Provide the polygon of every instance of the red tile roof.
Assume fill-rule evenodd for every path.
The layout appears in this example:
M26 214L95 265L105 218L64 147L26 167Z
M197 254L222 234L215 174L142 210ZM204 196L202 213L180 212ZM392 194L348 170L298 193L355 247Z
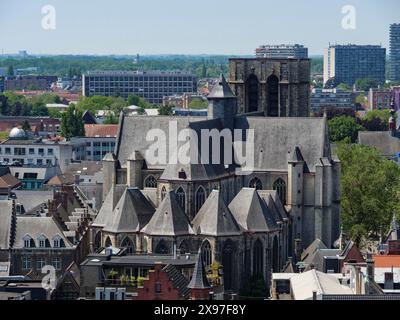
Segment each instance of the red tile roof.
M118 125L110 124L85 124L85 136L88 137L117 137Z
M396 267L400 267L400 255L375 255L374 254L373 259L375 263L375 267L381 267L385 268Z
M0 188L10 188L8 187L14 188L22 183L19 180L9 173L5 175L0 177Z

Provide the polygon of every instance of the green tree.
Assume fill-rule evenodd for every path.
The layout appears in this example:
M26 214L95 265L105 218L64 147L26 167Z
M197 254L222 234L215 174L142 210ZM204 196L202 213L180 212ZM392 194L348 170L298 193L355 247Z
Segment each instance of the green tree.
M195 98L189 103L188 107L191 109L204 109L208 107L208 102L199 98Z
M388 129L388 125L391 114L390 115L390 110L387 109L383 110L374 109L369 111L363 116L362 121L362 125L369 131L387 131Z
M134 105L139 106L140 98L139 96L133 94L129 94L127 100L127 106L129 106Z
M68 139L75 136L85 136L84 125L82 118L82 112L76 108L74 104L70 104L67 110L62 114L61 121L61 135Z
M341 142L338 147L337 153L341 162L341 191L342 195L341 204L341 214L344 231L359 245L367 238L375 238L386 235L393 213L399 210L400 196L400 167L393 162L382 157L376 149L368 146L360 145L349 145Z
M374 79L368 78L361 78L363 79L358 79L356 80L355 85L358 90L367 91L371 88L374 88L378 86L376 81Z
M357 123L355 118L348 116L340 116L332 119L328 121L329 133L329 138L331 142L337 142L345 140L349 142L353 142L357 141L358 131L365 129Z
M48 116L49 114L47 107L43 105L35 105L32 107L31 114L33 116Z
M119 120L118 117L115 116L113 112L108 112L105 118L103 123L106 124L118 124Z
M346 91L351 91L351 89L348 85L344 83L340 83L337 87L339 89Z
M159 116L160 115L171 115L173 114L173 110L174 106L172 105L169 105L165 106L160 106L158 109Z

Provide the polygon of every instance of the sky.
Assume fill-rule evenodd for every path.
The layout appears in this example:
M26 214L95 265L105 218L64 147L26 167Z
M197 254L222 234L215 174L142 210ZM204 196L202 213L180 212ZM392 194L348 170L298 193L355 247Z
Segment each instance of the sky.
M15 53L23 49L32 54L200 54L213 54L246 55L253 54L256 47L262 44L299 43L309 47L309 55L320 55L330 43L381 44L388 49L389 23L400 23L400 0L224 0L45 0L0 0L0 53ZM342 8L349 4L355 8L355 29L344 29L341 24L345 16L342 12ZM55 19L48 20L49 16L41 11L44 5L51 5L55 10ZM43 28L42 21L47 22L55 21L55 29ZM54 25L47 23L45 27Z

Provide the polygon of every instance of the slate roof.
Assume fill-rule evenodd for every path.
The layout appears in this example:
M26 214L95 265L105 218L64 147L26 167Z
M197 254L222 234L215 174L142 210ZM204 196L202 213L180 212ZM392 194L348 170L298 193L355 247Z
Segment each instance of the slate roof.
M236 97L232 91L223 74L221 74L218 80L214 86L213 87L211 92L208 96L208 98L236 98Z
M222 195L219 190L213 190L208 197L192 221L193 227L197 235L198 234L214 236L235 235L241 235L241 230L233 215L223 200Z
M269 232L279 229L274 216L270 209L268 207L265 201L263 201L255 188L242 188L229 205L229 208L237 222L244 230L255 232Z
M63 231L59 225L56 222L53 217L40 217L22 216L18 216L16 224L16 234L14 243L13 248L23 248L24 244L23 237L26 235L30 235L36 242L36 246L38 246L37 240L40 235L45 235L49 240L51 244L53 237L57 235L61 237L65 243L65 247L72 247L72 245L67 239L64 235Z
M1 200L0 203L0 249L8 249L10 246L10 242L12 219L12 201L10 200Z
M389 131L379 132L359 131L358 138L358 143L364 145L375 147L380 151L383 156L392 156L400 152L400 139L396 137L393 137Z
M327 249L326 245L319 239L317 238L302 252L301 257L301 261L302 261L307 258L307 256L314 254L318 249Z
M276 190L259 190L257 191L259 195L265 202L268 208L269 208L273 215L276 222L283 222L284 219L287 218L287 213L282 203Z
M52 200L53 198L53 191L41 191L21 190L14 190L13 193L15 194L16 200L15 199L16 204L21 204L24 208L25 212L28 212L37 207L43 204L47 204L48 200Z
M138 188L127 188L124 192L113 211L113 218L108 221L103 230L106 231L115 233L128 232L139 232L150 220L155 210L147 199Z
M154 214L147 225L142 229L142 232L149 235L174 236L185 235L189 235L194 233L191 227L188 219L184 212L181 208L176 195L175 191L171 190L166 195L164 199L156 210Z
M211 287L206 276L206 274L202 257L201 250L200 248L199 250L196 262L192 276L190 282L187 287L191 289L200 289L211 288Z
M126 185L113 185L105 198L103 203L92 225L94 227L103 227L112 223L114 209L120 199L126 188Z
M77 174L82 175L86 175L91 176L102 170L102 162L100 161L82 161L80 162L72 163L66 168L65 173L68 174L66 173L73 175Z

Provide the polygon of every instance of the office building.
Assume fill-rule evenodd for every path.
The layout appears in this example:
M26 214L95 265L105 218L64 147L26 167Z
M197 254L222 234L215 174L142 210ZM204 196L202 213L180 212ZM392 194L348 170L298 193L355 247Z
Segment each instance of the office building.
M368 95L368 102L369 108L370 110L377 109L390 109L390 106L393 95L392 90L388 89L380 88L370 88Z
M354 96L352 92L339 89L338 88L334 89L325 89L313 88L311 95L311 111L316 112L323 108L329 107L340 108L353 108L355 104Z
M303 58L308 58L308 48L306 48L302 45L296 44L292 45L283 44L279 45L262 45L255 49L256 57L261 58L298 58L302 59Z
M390 25L390 80L395 81L400 81L400 23L395 23Z
M130 93L142 97L150 103L157 104L162 104L163 97L178 94L197 91L197 78L190 73L181 71L90 71L82 75L82 94L86 96L101 95L105 96L120 95L126 99Z
M357 79L368 78L374 79L378 85L383 85L385 82L386 49L378 45L356 45L351 44L347 45L331 45L327 48L324 49L324 84L330 79L334 78L336 84L344 83L349 86L353 86Z

